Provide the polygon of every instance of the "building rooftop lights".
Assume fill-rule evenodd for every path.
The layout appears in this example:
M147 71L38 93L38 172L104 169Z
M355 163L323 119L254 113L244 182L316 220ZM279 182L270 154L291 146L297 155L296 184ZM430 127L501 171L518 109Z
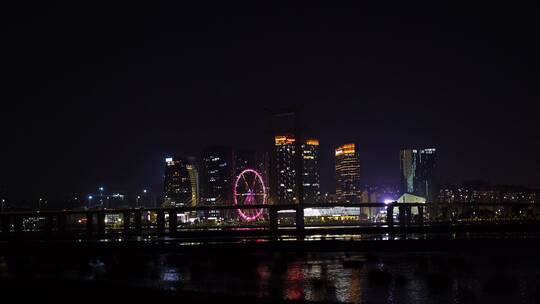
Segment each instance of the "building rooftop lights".
M294 136L288 135L277 135L279 136L275 136L275 145L278 146L285 145L289 145L295 143L295 139Z
M336 149L335 151L336 155L337 156L345 154L346 155L350 154L354 154L356 152L355 145L356 144L344 144Z
M306 145L319 146L319 140L317 139L308 139L305 141Z

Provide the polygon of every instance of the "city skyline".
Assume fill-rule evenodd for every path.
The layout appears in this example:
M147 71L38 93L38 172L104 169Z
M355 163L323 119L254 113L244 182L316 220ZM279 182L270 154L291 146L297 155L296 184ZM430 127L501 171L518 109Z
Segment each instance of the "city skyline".
M540 42L540 2L370 1L209 2L156 0L143 2L7 1L1 6L2 73L0 128L0 286L5 298L58 303L79 301L132 303L158 301L249 303L540 303L539 266L540 232Z
M204 151L198 155L193 153L184 154L172 153L167 153L161 160L167 163L177 159L190 164L190 175L190 179L196 178L198 180L197 185L197 194L192 195L198 197L194 200L198 202L202 195L205 181L199 176L202 172L192 173L192 170L204 170L204 152L213 147L218 148L229 148L235 160L236 167L229 169L233 171L230 179L233 178L240 172L235 172L241 169L249 169L263 170L260 164L238 166L237 162L239 161L237 150L241 153L253 153L259 157L266 152L253 149L239 149L230 145L213 145L211 144L200 150ZM401 149L396 151L398 156L396 161L398 168L401 172L395 172L390 181L382 182L373 182L371 178L362 174L361 182L359 184L359 189L360 193L371 186L395 187L403 193L413 193L422 194L417 191L404 190L403 181L403 172L400 168L403 164L403 151L415 151L419 148L413 149ZM115 193L129 193L137 197L142 193L140 189L145 188L144 191L151 191L158 201L160 197L167 198L167 190L161 190L167 187L167 170L164 170L161 179L156 188L152 187L151 182L143 184L142 188L138 188L134 191L128 191L112 186L108 183L98 183L101 185L108 185L108 189L115 189L108 194L112 195ZM485 178L466 178L454 181L444 180L439 178L438 180L432 179L435 189L440 185L458 185L476 181L495 185L506 186L527 187L533 189L538 188L523 184L495 183ZM67 191L58 196L43 194L39 195L40 198L45 197L51 197L55 199L70 199L69 196L73 195L80 200L88 199L88 195L95 197L94 192L96 185L91 185L84 188L91 190L85 192ZM321 179L331 183L327 184L321 183L321 190L318 195L329 194L335 194L337 177L334 171L332 176L321 176ZM316 143L317 150L317 160L319 157L319 147L321 144L319 140L313 137L309 137L302 146L304 150L306 143ZM347 144L343 144L333 148L330 154L334 156L339 149L343 149ZM317 163L318 170L323 171L329 171L328 168L323 168ZM294 135L285 135L283 140L290 137L294 143ZM263 172L263 176L268 179L271 174ZM331 170L335 170L336 163L334 159ZM276 135L276 143L281 135ZM22 200L28 200L29 198L23 196ZM323 159L329 155L322 155ZM431 151L437 149L424 149ZM96 189L99 190L103 188L101 186ZM191 176L197 173L197 177ZM192 183L191 188L196 187ZM440 173L439 169L434 171ZM156 164L156 168L161 167ZM423 151L422 148L417 151ZM268 181L269 186L272 183ZM437 155L441 151L437 151ZM29 199L36 199L34 197Z
M399 165L395 152L405 148L432 146L438 148L443 182L458 183L464 180L485 179L493 183L540 187L540 165L539 122L535 109L537 91L534 71L537 49L527 37L534 37L529 19L520 17L516 22L509 22L496 7L467 14L457 7L440 4L437 17L417 12L403 3L403 7L370 7L360 10L335 7L310 9L308 13L284 9L262 9L250 14L215 7L206 11L205 18L193 18L183 6L145 8L112 6L107 10L84 9L73 16L51 8L29 7L2 21L9 23L6 41L9 61L6 65L5 102L0 121L0 135L5 143L0 151L0 193L13 197L23 195L34 198L44 195L61 196L65 193L90 193L100 183L125 192L136 192L143 188L161 189L163 170L158 164L168 155L200 155L207 144L225 145L258 150L266 145L266 116L276 107L304 105L305 133L320 139L321 190L328 193L333 187L333 149L343 142L356 142L360 148L363 175L369 184L399 183ZM488 25L505 27L507 31L495 34ZM137 31L123 36L126 25Z

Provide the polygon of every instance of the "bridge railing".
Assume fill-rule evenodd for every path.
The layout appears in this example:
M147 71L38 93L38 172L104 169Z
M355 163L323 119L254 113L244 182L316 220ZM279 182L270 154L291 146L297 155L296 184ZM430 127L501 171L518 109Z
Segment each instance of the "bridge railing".
M46 211L0 213L0 231L2 236L43 235L63 235L67 234L92 236L115 235L161 235L200 230L213 231L237 231L243 229L256 229L274 231L284 229L296 232L316 227L402 227L471 224L482 223L505 223L540 222L540 204L525 203L399 203L339 203L333 204L325 203L305 204L302 208L296 205L202 206L188 206L169 208L150 208ZM237 215L237 210L263 209L261 218L253 222L242 221ZM298 215L304 215L300 221ZM219 220L223 216L228 220Z

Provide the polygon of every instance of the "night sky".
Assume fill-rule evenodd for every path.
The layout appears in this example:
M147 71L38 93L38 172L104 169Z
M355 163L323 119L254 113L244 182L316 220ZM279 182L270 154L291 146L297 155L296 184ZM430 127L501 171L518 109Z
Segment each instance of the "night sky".
M381 1L381 7L318 7L312 1L297 7L276 7L203 3L199 6L163 4L99 6L93 2L24 4L2 8L2 109L0 113L0 195L25 198L42 196L57 197L74 193L89 193L102 184L109 190L132 193L146 187L155 192L161 191L164 157L198 155L206 145L227 144L243 148L262 148L265 142L266 111L283 106L304 105L306 133L321 139L322 191L334 191L332 149L340 143L357 142L360 151L363 183L397 183L399 179L399 148L427 146L439 149L440 182L459 183L464 180L481 179L496 183L540 187L539 113L535 108L539 95L538 7L511 2L513 7L495 6L494 2L476 7L437 4L413 6Z

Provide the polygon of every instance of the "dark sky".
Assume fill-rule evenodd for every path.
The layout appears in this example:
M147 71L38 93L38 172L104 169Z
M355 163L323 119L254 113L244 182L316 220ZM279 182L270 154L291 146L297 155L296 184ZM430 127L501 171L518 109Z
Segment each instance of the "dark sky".
M380 1L380 6L326 7L307 2L305 6L288 7L202 3L198 6L152 2L143 7L132 4L98 6L93 2L72 1L65 3L26 3L2 9L2 108L0 120L0 191L6 195L23 197L52 196L91 191L102 184L111 190L133 192L149 186L153 191L161 190L163 158L167 155L197 155L205 145L222 144L257 148L264 144L265 110L292 105L304 105L307 132L320 138L322 185L324 191L334 190L332 148L346 141L359 144L364 183L390 183L399 181L399 148L411 146L428 146L439 148L441 181L458 183L465 179L483 179L496 183L540 186L539 112L535 108L539 95L538 6L512 3L512 7L495 6L494 1L477 7L437 4L413 6Z

